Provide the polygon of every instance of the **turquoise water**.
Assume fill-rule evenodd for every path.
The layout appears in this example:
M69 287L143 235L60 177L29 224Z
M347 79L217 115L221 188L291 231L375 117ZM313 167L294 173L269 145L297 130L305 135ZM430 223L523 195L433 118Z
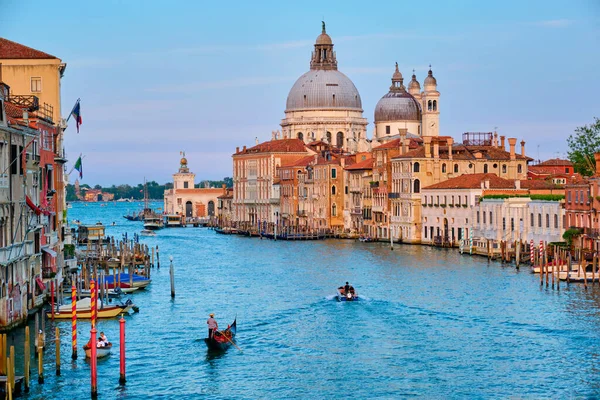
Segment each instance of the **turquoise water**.
M160 247L161 269L154 269L150 288L132 296L141 312L127 317L127 385L119 386L119 357L117 348L108 359L98 360L100 399L190 398L243 399L268 398L321 398L352 397L361 399L421 397L430 398L537 398L596 397L600 395L599 289L562 285L560 291L540 287L538 276L477 257L461 256L457 251L406 245L389 250L389 244L348 241L287 242L219 235L207 228L161 229L155 238L142 238L141 242ZM52 339L55 325L63 331L62 376L54 376L54 346L45 351L46 384L39 385L33 363L32 388L26 399L89 399L89 365L81 355L74 363L70 358L70 322L46 322L48 339ZM139 208L140 204L110 203L106 206L74 204L68 217L90 224L100 221L118 224L107 229L109 235L133 234L143 229L140 222L128 222L121 216ZM209 354L202 339L206 334L206 318L213 311L222 329L237 316L239 350L232 347L222 355ZM347 280L355 286L363 300L355 303L339 303L334 300L335 288ZM118 343L118 320L110 320L99 325L113 343ZM174 256L176 299L170 297L168 258ZM22 330L16 330L10 337L22 357ZM89 322L78 324L80 346L89 335ZM17 361L17 374L22 374L22 359Z

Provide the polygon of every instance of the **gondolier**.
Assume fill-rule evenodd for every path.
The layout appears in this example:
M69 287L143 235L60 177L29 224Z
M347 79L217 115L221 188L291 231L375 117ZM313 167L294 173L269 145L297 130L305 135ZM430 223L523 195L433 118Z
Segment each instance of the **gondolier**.
M214 331L218 330L218 324L216 320L214 318L214 313L210 313L209 315L209 319L207 320L208 330L208 337L209 339L213 339L214 335Z

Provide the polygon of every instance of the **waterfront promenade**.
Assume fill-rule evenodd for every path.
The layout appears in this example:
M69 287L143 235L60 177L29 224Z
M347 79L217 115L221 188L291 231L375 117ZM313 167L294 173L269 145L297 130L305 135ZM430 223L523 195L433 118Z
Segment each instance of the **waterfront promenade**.
M133 297L141 312L127 317L127 384L120 388L118 351L98 362L100 398L144 399L149 398L335 398L342 392L357 398L473 398L521 397L532 398L594 397L600 395L600 380L595 372L600 334L599 326L600 288L561 285L560 291L539 287L539 276L478 257L461 256L457 250L396 244L391 252L387 243L363 243L347 240L289 242L220 235L207 228L161 229L155 238L141 238L142 243L160 247L161 269L153 271L153 284ZM33 372L31 392L23 399L89 398L89 365L82 357L70 363L69 322L46 322L48 340L56 325L63 333L63 364L61 377L54 377L54 349L49 345L45 353L46 383L39 385ZM137 204L75 204L68 215L87 224L117 222L117 226L107 226L107 234L116 237L127 231L129 236L141 230L141 224L121 218ZM237 343L243 351L232 348L220 356L208 354L202 338L206 335L206 317L214 311L222 329L237 316L238 328ZM333 299L335 288L349 280L365 300L354 304L338 303ZM98 322L113 344L118 342L118 320ZM168 256L173 255L176 279L176 298L170 299ZM89 335L89 322L81 322L78 331L80 347ZM16 344L17 354L22 354L21 329L8 335ZM17 358L17 376L23 367Z

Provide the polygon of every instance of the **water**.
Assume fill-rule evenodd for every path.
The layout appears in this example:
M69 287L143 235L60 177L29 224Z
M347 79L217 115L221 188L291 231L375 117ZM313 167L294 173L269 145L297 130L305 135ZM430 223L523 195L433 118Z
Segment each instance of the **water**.
M457 251L406 245L390 251L389 244L348 241L288 242L219 235L207 228L188 228L160 230L157 237L140 239L150 246L160 245L161 269L154 269L150 288L132 296L141 312L127 317L127 384L119 387L119 356L116 347L110 357L98 361L100 397L121 399L172 398L254 399L259 398L331 398L343 396L366 399L419 397L436 398L484 398L511 397L538 398L595 397L600 395L599 289L562 285L560 292L539 287L539 277L476 257L460 256ZM62 330L62 377L54 376L54 346L49 346L45 353L46 384L37 384L36 363L32 363L32 390L24 399L89 399L89 364L84 360L82 349L78 361L70 362L70 321L51 323L46 324L48 340L53 338L54 325ZM140 204L110 203L103 208L98 204L74 204L69 216L88 224L117 222L106 231L116 237L141 231L141 222L128 222L121 216L139 208ZM233 347L220 356L208 353L202 338L206 336L206 318L213 311L222 329L237 316L239 350ZM338 304L333 297L335 288L348 279L365 301ZM118 320L100 321L99 326L113 343L118 344ZM176 278L176 298L171 300L167 256L173 255ZM89 338L89 322L81 322L78 327L80 345ZM16 330L12 336L18 354L22 358L22 330ZM22 359L17 360L17 375L22 373Z

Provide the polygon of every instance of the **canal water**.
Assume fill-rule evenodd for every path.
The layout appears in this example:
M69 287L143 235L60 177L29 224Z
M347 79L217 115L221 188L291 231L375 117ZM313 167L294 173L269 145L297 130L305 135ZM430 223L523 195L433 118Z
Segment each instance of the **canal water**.
M207 228L162 229L155 238L140 238L150 246L159 246L161 269L154 269L150 287L132 296L140 311L127 317L127 384L119 387L118 320L100 321L99 327L117 347L110 357L98 361L100 399L133 399L162 398L268 399L299 398L303 399L351 397L360 399L421 397L432 398L537 398L596 397L600 395L600 289L561 285L560 291L540 287L538 276L477 257L461 256L458 251L397 244L392 252L388 244L335 240L307 242L289 242L220 235ZM45 384L37 384L36 362L32 363L32 388L26 399L89 399L90 368L81 351L76 362L70 359L70 321L46 322L47 340L53 339L55 325L62 331L62 376L54 375L54 347L50 344L45 353ZM141 203L73 204L68 216L88 224L117 222L106 231L117 238L127 231L129 236L143 228L140 222L128 222L121 216L141 208ZM220 356L208 352L202 339L207 334L206 318L213 311L221 329L237 317L239 350L233 347ZM348 281L355 286L362 300L355 303L338 303L334 298L336 288ZM15 330L8 339L16 345L18 375L22 375L23 330ZM176 298L170 298L169 255L174 258ZM78 323L79 346L89 339L90 322Z

